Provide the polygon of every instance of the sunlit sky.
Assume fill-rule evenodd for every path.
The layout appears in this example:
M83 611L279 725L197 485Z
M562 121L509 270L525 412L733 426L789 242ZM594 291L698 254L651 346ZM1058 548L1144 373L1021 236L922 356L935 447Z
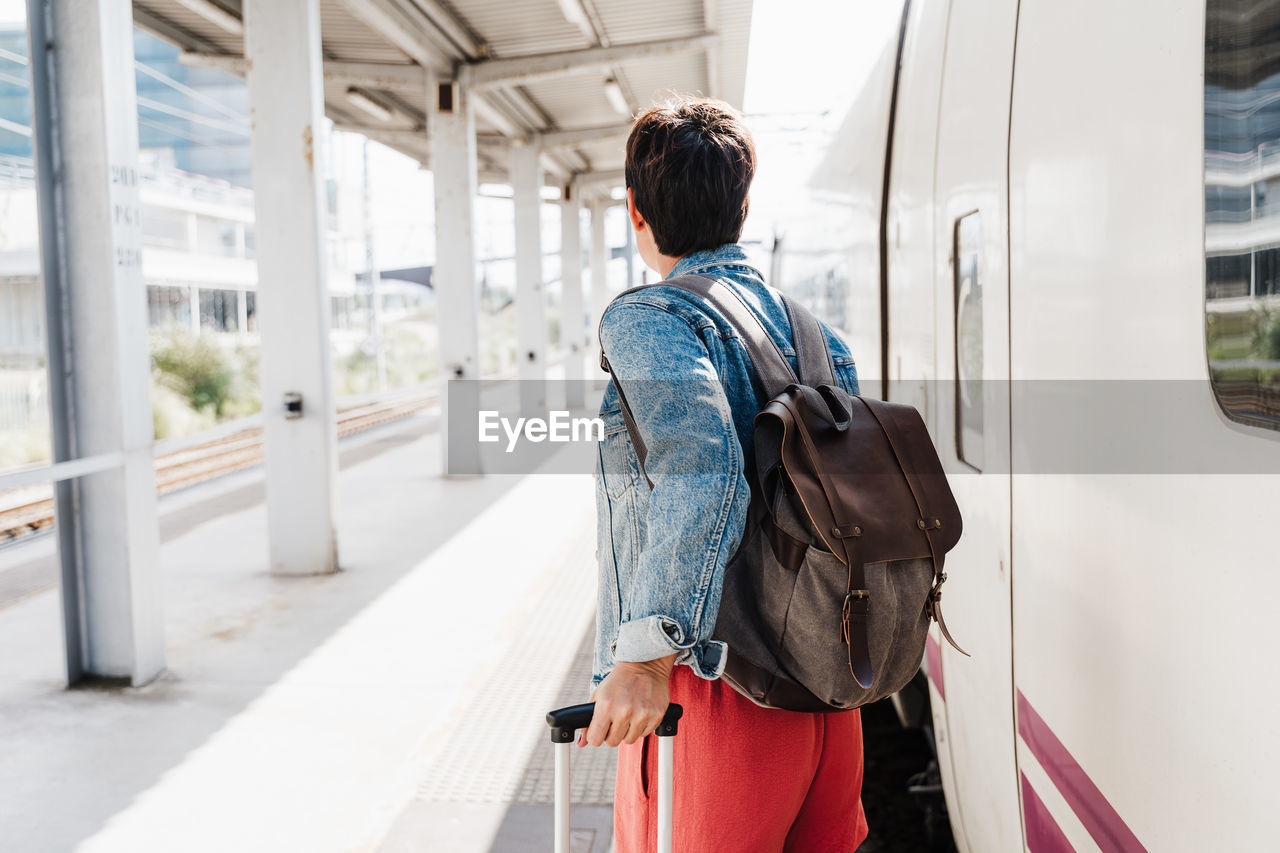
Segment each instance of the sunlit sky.
M796 196L802 193L810 172L824 154L828 136L841 121L898 21L900 4L883 0L755 0L750 43L744 109L757 143L759 166L745 238L769 242ZM408 208L392 209L391 199L405 200L406 182L426 189L430 178L417 172L416 162L376 145L373 196L381 196L376 225L381 263L392 266L422 262L417 223L425 224ZM25 22L25 0L0 0L0 24Z
M839 125L898 23L901 4L884 0L756 0L753 15L744 108L757 143L758 170L745 237L769 241L776 227L781 229L790 202L802 194L811 172L825 152L829 134Z

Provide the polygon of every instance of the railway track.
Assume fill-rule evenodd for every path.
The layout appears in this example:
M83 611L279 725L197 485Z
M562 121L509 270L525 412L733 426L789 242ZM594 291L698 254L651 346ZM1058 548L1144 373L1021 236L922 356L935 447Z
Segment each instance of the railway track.
M162 495L259 464L263 458L263 439L261 426L252 426L211 440L158 455L155 460L157 492ZM46 484L0 494L0 544L49 528L54 522L54 504L51 485ZM420 412L437 401L437 395L433 393L357 405L338 413L337 431L340 438Z

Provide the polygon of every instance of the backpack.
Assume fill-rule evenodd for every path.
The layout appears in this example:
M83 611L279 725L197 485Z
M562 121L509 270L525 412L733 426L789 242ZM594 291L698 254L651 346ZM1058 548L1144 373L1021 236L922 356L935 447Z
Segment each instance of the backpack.
M940 610L944 557L961 536L961 516L925 424L914 407L848 394L838 383L820 323L812 314L783 294L800 372L798 379L757 316L733 289L708 275L688 275L640 287L673 286L702 297L732 325L744 341L762 397L768 401L754 419L754 458L746 465L751 494L744 534L727 564L713 637L729 647L723 678L737 691L763 707L810 712L849 710L897 692L914 677L922 661L930 620L936 620L946 641L962 653L947 629ZM643 472L646 450L621 386L614 377L626 426ZM601 366L610 370L602 350Z

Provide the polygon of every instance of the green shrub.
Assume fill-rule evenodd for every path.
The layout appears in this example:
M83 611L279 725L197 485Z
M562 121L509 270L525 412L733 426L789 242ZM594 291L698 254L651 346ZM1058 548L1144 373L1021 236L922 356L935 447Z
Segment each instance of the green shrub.
M260 350L258 346L242 346L237 347L230 356L233 372L232 382L223 404L221 415L222 419L232 419L246 417L261 410L261 387L259 377Z
M212 335L193 336L185 327L171 326L151 334L153 422L157 439L188 435L211 427L221 420L244 417L261 410L261 397L258 376L259 350L257 346L241 346L229 351Z
M211 409L196 410L191 407L187 398L180 393L162 384L153 384L152 393L153 426L156 439L161 439L191 435L214 426L217 420Z
M235 378L233 367L224 351L208 336L195 336L175 325L153 335L151 350L153 369L156 373L156 384L176 392L186 398L191 408L196 411L211 409L215 417L221 416L231 393Z
M1271 323L1264 337L1261 354L1264 359L1271 360L1280 360L1280 312L1277 312L1273 318Z

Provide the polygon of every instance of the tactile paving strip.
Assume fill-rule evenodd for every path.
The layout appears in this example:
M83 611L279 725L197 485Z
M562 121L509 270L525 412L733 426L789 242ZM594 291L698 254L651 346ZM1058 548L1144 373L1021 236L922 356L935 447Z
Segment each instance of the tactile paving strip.
M549 709L586 701L591 673L595 594L594 527L586 527L562 556L552 582L532 612L533 616L511 645L500 673L481 689L472 705L461 712L459 724L417 790L417 799L439 803L553 803L554 753L544 718ZM609 804L613 802L616 749L575 748L572 765L572 796L574 804Z
M571 751L571 796L573 804L612 804L614 798L617 750L610 748L579 748L574 746ZM554 748L545 734L530 755L515 802L534 803L552 803L554 799ZM591 677L594 628L592 624L577 654L553 707L562 707L583 701L583 685L588 684Z

